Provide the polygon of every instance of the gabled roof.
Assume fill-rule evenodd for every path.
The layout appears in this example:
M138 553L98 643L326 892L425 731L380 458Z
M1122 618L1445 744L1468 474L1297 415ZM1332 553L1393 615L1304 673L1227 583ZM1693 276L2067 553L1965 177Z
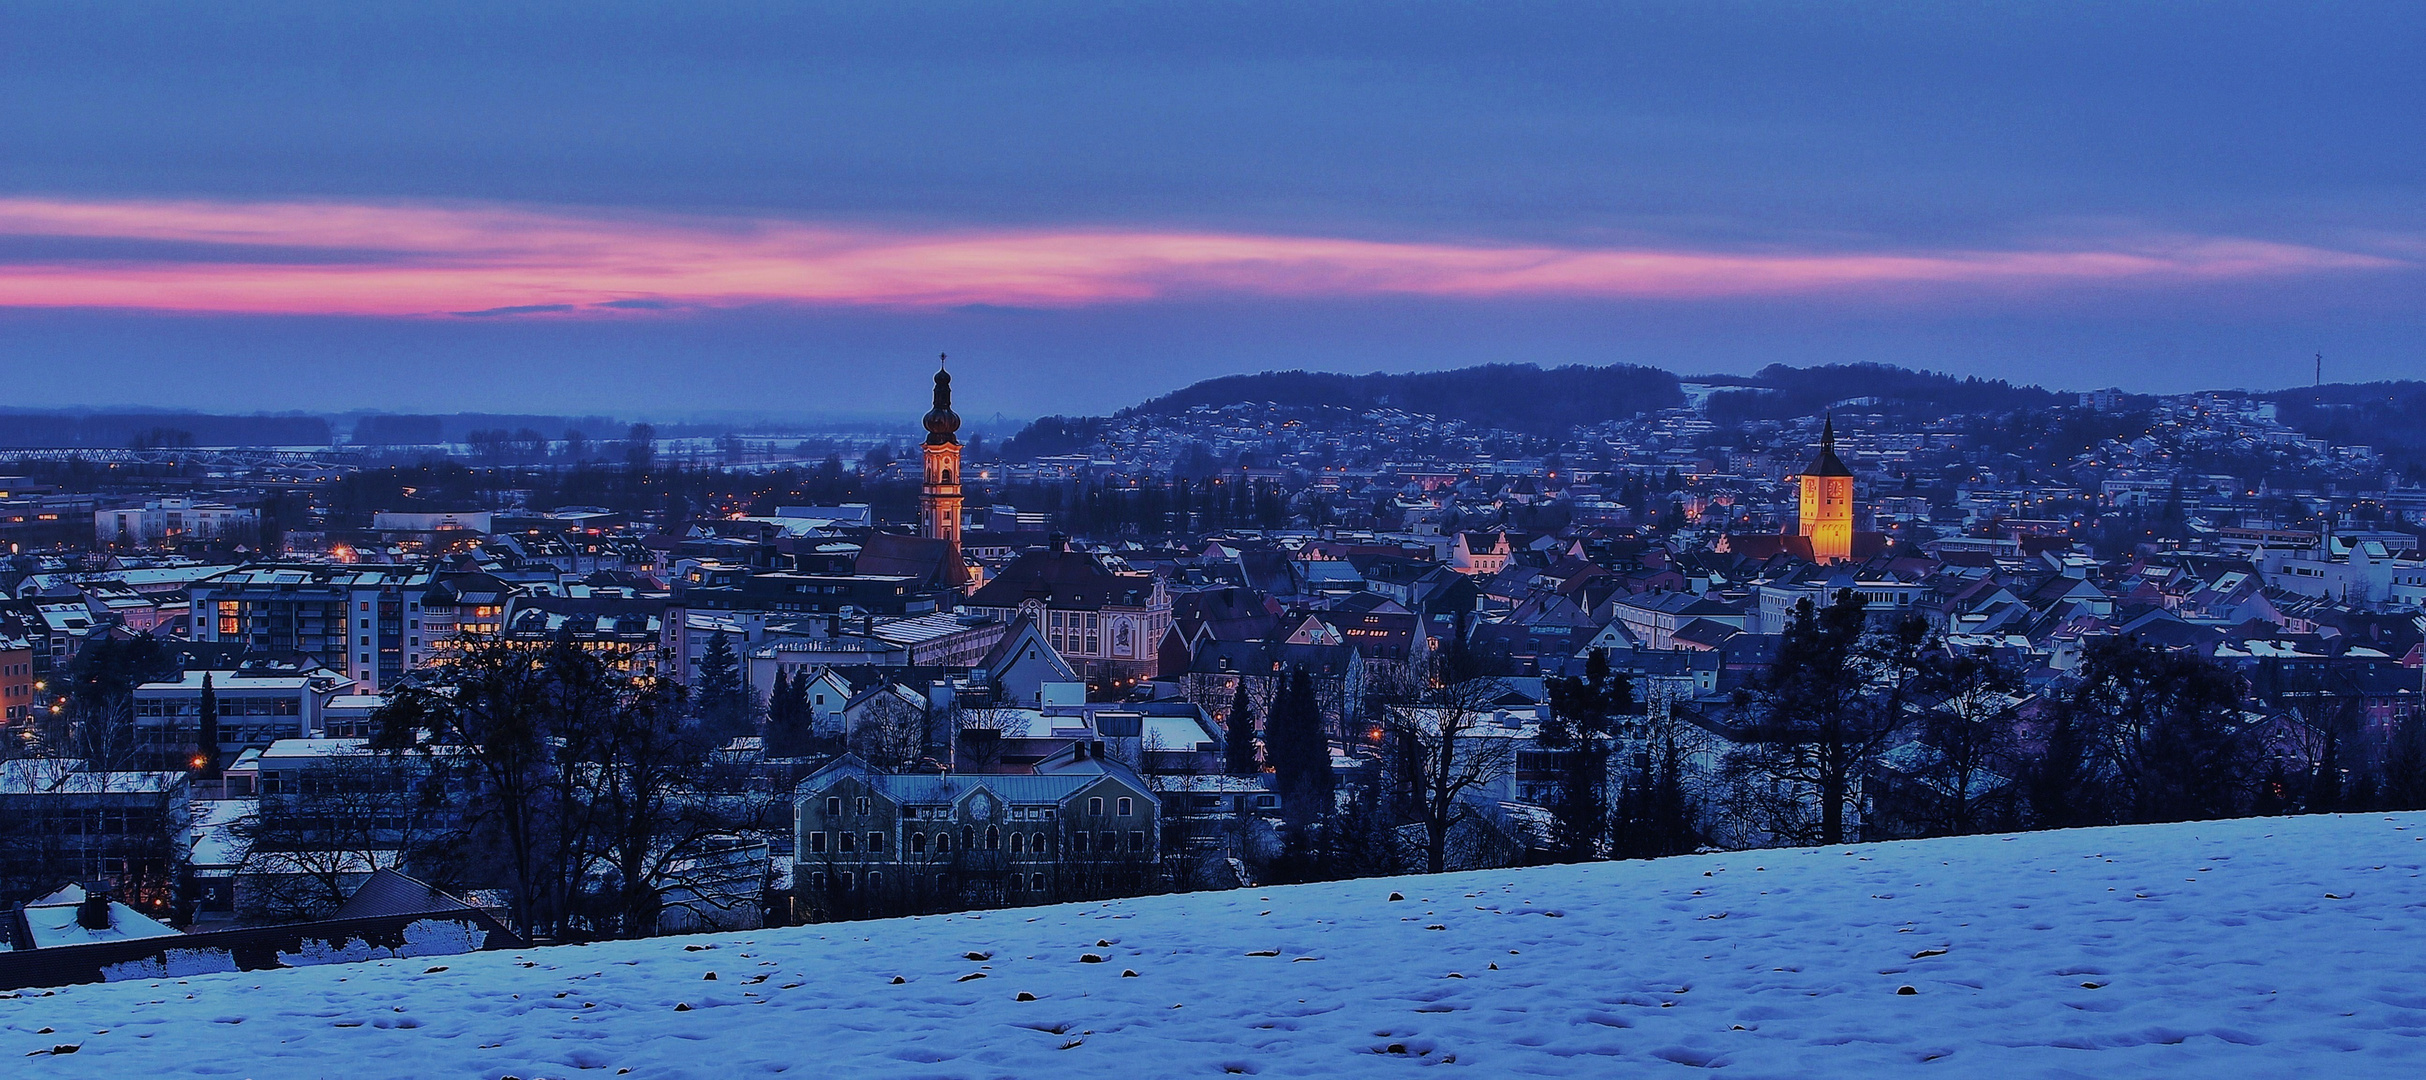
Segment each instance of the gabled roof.
M1003 670L1018 660L1019 651L1031 645L1040 648L1040 654L1052 657L1053 663L1066 679L1075 679L1075 672L1059 654L1052 650L1032 620L1020 615L976 666L981 668L998 681Z
M957 804L982 790L1009 804L1056 803L1103 779L1115 779L1150 797L1152 793L1135 773L1116 761L1089 756L1094 766L1075 770L1069 760L1057 761L1053 773L977 773L963 772L885 773L872 769L854 755L844 754L800 782L795 789L795 798L811 798L846 779L858 780L896 804ZM1062 750L1065 759L1072 751Z
M382 868L375 871L338 909L330 918L341 919L475 910L472 904L389 868Z
M1155 589L1151 574L1117 572L1105 566L1096 555L1064 546L1021 553L967 600L967 606L1012 609L1031 599L1046 601L1053 608L1068 610L1091 610L1109 606L1144 607Z
M950 541L889 533L872 533L863 540L854 568L854 574L909 577L917 580L922 588L933 586L960 587L967 583L967 567L956 555Z

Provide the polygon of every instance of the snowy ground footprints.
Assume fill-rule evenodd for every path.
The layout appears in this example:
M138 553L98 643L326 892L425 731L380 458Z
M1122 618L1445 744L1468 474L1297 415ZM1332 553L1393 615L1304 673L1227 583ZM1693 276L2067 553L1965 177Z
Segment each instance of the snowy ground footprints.
M2426 815L2372 815L2060 832L1330 884L755 932L748 937L688 938L77 987L0 996L0 1058L25 1077L632 1077L1391 1076L1442 1063L1482 1076L1659 1076L1694 1068L1763 1076L2426 1076L2426 954L2414 942L2426 904Z

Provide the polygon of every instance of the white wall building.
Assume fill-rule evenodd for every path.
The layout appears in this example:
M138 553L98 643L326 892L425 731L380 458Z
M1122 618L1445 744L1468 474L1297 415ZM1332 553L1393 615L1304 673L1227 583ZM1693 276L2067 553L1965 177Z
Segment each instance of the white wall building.
M258 510L217 503L201 502L188 498L170 498L151 501L142 506L95 511L95 538L101 546L147 546L183 537L207 538L228 535L232 532L257 530L259 522Z

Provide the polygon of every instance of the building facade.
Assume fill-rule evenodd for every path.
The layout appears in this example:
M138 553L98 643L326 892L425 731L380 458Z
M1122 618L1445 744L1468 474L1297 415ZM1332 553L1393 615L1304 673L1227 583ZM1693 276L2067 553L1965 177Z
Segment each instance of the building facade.
M1160 857L1159 800L1136 773L1083 742L1070 754L1023 774L948 773L896 774L873 770L848 754L801 782L795 790L795 891L804 916L849 917L1066 901L1151 891Z
M427 568L387 565L251 564L195 583L192 587L192 632L196 641L240 643L253 650L302 652L353 680L368 692L390 687L407 671L426 663L434 638L423 627L422 605L432 579Z
M244 537L257 534L259 521L258 510L183 498L152 500L141 506L94 511L95 541L102 547L135 547L152 546L188 538Z
M1035 623L1049 642L1088 681L1104 689L1125 686L1157 676L1159 661L1156 647L1171 624L1171 598L1159 575L1113 569L1097 556L1057 538L1049 548L1020 554L967 599L970 610L1008 620L1024 616Z

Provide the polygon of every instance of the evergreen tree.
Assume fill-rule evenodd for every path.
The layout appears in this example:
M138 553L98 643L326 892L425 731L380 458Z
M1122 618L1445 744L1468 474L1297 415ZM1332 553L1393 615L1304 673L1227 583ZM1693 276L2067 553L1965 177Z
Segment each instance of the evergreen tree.
M1845 813L1857 777L1903 719L1895 703L1873 701L1861 660L1866 617L1863 601L1850 589L1842 589L1826 608L1816 608L1809 599L1798 601L1780 639L1776 659L1759 684L1765 738L1744 750L1744 757L1775 781L1806 788L1818 803L1819 823L1811 841L1832 845L1846 840Z
M1588 653L1584 675L1550 682L1551 714L1541 727L1539 741L1543 748L1558 751L1558 780L1550 808L1558 832L1554 840L1558 857L1571 862L1598 857L1611 825L1608 766L1616 717L1632 708L1634 696L1628 679L1611 671L1606 650L1595 648ZM1645 774L1631 790L1647 799L1651 782ZM1638 799L1626 803L1626 810L1647 812L1647 804Z
M1651 857L1690 853L1696 848L1694 828L1695 808L1683 782L1683 748L1674 731L1669 729L1658 738L1658 769L1650 788L1644 833L1647 847L1642 853Z
M202 779L214 779L219 775L220 741L220 714L212 674L206 671L203 680L199 704L198 743L194 766Z
M2026 780L2026 793L2032 812L2032 823L2039 828L2063 828L2093 822L2099 817L2093 804L2093 784L2088 765L2088 748L2083 731L2069 709L2058 708L2046 733L2042 752L2030 766Z
M1284 680L1284 690L1274 699L1266 725L1266 750L1283 797L1284 809L1292 825L1301 828L1326 816L1333 788L1328 740L1323 733L1320 709L1309 675L1300 667Z
M1253 776L1261 772L1261 765L1256 744L1256 717L1253 710L1246 680L1241 677L1226 721L1225 738L1225 772L1233 776Z
M696 704L697 714L714 734L733 734L745 729L750 705L736 655L726 634L719 632L713 634L699 662L698 684L692 696Z
M806 688L810 678L805 672L795 678L787 678L780 668L770 693L763 751L767 757L800 757L810 752L811 718L805 704Z
M2379 794L2383 809L2394 810L2426 809L2426 711L2414 710L2410 716L2400 721L2393 731L2385 752L2383 785Z

